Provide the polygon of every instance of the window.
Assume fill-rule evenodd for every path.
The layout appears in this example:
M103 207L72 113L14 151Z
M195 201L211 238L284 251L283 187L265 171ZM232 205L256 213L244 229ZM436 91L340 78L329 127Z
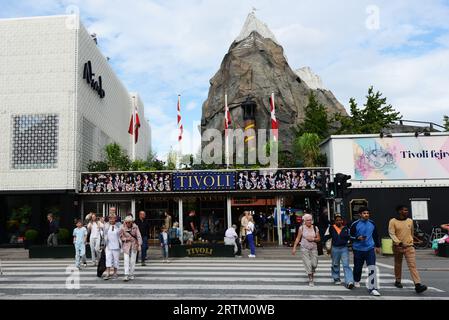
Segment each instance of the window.
M59 116L55 114L34 114L30 115L12 115L12 150L11 154L12 156L11 163L12 169L51 169L57 167L58 155Z

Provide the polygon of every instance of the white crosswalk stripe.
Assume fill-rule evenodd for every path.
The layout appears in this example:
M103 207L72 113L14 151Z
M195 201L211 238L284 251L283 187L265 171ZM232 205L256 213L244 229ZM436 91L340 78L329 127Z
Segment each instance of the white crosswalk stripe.
M96 276L96 267L89 267L79 271L79 289L72 289L74 273L69 273L73 268L73 260L40 260L2 261L2 269L3 273L0 277L0 299L67 299L75 297L79 299L101 299L108 297L115 299L118 297L130 299L275 299L327 298L355 299L361 296L369 296L364 284L367 274L365 270L362 280L362 289L347 290L343 285L334 285L330 273L331 262L327 259L320 260L319 266L315 275L315 286L311 288L301 260L223 259L176 259L167 264L152 260L145 266L136 265L135 280L123 282L123 274L116 280L105 281ZM413 298L413 283L409 280L402 280L405 288L401 290L393 287L394 277L390 268L379 267L379 286L384 298L394 299L404 297ZM430 287L428 291L437 294L444 291ZM123 262L121 262L119 273L123 273ZM343 269L341 275L343 281Z

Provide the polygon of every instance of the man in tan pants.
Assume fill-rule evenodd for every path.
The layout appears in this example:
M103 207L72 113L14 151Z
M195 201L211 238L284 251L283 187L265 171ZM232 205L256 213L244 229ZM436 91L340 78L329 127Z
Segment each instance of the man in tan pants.
M415 250L413 243L414 228L412 219L408 218L409 212L408 207L401 205L396 208L399 217L390 220L389 225L389 234L393 242L393 247L395 266L395 276L396 280L395 285L398 288L403 288L401 283L402 273L402 263L403 257L404 255L413 281L415 285L415 290L417 293L421 293L428 289L426 286L421 284L421 280L416 265L416 257Z

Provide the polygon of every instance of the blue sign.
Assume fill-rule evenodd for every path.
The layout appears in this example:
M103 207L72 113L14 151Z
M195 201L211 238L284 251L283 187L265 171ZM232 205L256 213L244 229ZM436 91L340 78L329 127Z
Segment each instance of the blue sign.
M235 190L235 172L180 172L178 173L173 173L173 191L216 191Z

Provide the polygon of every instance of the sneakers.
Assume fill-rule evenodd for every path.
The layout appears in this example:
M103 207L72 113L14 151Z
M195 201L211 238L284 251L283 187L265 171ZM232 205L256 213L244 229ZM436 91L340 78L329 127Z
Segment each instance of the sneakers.
M309 280L309 285L310 287L314 287L314 281L313 280Z
M370 291L370 294L374 296L381 296L381 295L378 291L377 289L374 289Z
M427 286L421 284L417 284L416 283L415 288L416 293L421 293L427 290L428 289Z
M129 276L129 280L134 280L135 279L134 275L130 275L132 276Z
M111 276L107 275L103 277L104 280L108 280L111 278L109 277Z
M116 274L112 275L110 278L113 280L117 280L118 279L118 275Z
M395 287L402 289L403 287L403 286L400 281L396 281L394 284Z
M256 256L255 255L251 255L251 254L247 256L250 258L256 258Z
M337 285L341 285L341 280L337 279L338 280L334 280L334 284Z
M85 261L83 264L84 269L85 268L87 268L87 263Z
M355 282L354 285L355 288L360 288L360 283L359 282Z
M128 282L129 281L129 277L127 276L125 276L123 280L124 282Z
M346 286L348 288L346 289L352 290L354 288L354 284L352 282L350 283Z

